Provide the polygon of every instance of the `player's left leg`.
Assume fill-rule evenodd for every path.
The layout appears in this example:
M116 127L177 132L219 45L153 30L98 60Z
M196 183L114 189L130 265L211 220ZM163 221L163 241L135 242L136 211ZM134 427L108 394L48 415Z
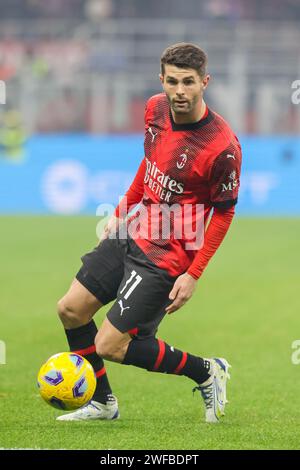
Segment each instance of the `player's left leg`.
M106 317L98 331L95 341L96 351L98 355L104 359L118 363L122 363L126 354L129 344L132 340L134 332L125 332L123 333L116 328Z
M193 389L200 391L206 407L206 420L209 422L217 422L224 413L224 409L226 401L226 380L228 377L228 366L227 361L218 359L205 359L177 349L163 341L152 336L145 337L141 336L132 338L128 333L122 333L106 319L98 332L95 343L97 353L104 359L128 365L132 365L153 372L158 372L179 375L183 375L192 379L198 385Z
M223 415L226 403L226 382L229 377L228 370L230 366L226 360L222 358L205 359L180 350L173 347L163 341L152 336L146 337L132 337L127 333L122 333L106 319L103 323L101 328L98 332L95 343L97 353L104 359L128 365L133 365L147 370L153 372L158 372L170 374L181 375L191 378L197 385L192 392L199 390L204 401L206 412L206 422L218 422Z
M202 358L180 350L154 337L158 326L165 314L165 308L170 303L169 294L175 281L167 273L148 263L145 258L145 263L139 263L136 258L126 259L124 275L117 294L117 300L110 310L97 335L95 343L97 353L104 359L142 368L149 371L180 375L188 377L195 381L204 401L206 408L206 420L210 422L217 422L224 411L226 399L226 381L228 377L228 364L226 360Z

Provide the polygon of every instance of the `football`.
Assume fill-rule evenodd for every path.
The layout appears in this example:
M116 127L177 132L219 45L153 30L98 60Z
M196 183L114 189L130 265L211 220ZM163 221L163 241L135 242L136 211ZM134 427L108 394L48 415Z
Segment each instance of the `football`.
M80 408L90 401L93 396L96 386L96 379L93 367L85 358L75 353L69 352L63 352L51 356L41 367L38 373L38 386L41 397L50 405L56 408L64 410L74 410Z

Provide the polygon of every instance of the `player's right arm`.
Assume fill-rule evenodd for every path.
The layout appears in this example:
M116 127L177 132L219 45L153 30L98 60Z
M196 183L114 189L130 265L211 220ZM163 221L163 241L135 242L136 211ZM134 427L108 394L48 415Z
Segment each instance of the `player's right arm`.
M134 179L126 193L115 210L114 214L113 214L104 228L102 236L100 238L100 242L109 236L110 233L116 231L118 228L120 221L124 220L130 210L132 210L142 199L144 192L144 178L146 167L145 159L143 159L139 167Z
M144 194L144 178L146 170L146 162L144 157L133 180L133 181L129 188L124 197L120 202L115 211L104 228L103 234L100 239L100 243L104 239L108 237L110 233L117 230L120 222L124 220L130 210L131 210L141 201ZM145 125L145 135L147 134L148 128L148 123L150 114L149 107L150 98L147 103L145 107L144 123Z
M146 168L145 157L141 163L136 174L134 179L125 195L117 207L114 213L115 217L124 219L128 213L130 209L133 209L141 200L143 196L144 192L144 179Z

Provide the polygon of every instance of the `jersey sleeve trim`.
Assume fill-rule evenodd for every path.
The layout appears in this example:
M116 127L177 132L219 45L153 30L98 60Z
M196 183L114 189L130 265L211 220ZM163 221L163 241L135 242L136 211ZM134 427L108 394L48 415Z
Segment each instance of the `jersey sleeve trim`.
M228 209L236 205L238 201L238 198L233 199L224 201L220 201L214 202L212 203L213 207L217 208L218 209Z

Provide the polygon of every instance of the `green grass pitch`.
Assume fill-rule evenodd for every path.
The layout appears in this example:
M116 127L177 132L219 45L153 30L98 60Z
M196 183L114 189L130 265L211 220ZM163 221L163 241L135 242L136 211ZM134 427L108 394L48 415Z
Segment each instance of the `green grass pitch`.
M56 301L64 294L80 265L80 256L95 244L96 217L1 217L0 322L0 340L5 341L7 349L7 365L0 365L0 448L100 449L299 449L300 397L300 365L293 365L291 361L293 340L300 339L300 219L272 219L236 218L224 242L199 282L196 293L184 307L163 321L158 336L178 348L204 357L225 356L232 365L228 393L229 403L224 420L218 425L205 424L202 400L191 393L194 383L187 378L149 372L129 366L106 363L113 391L119 398L121 419L113 422L64 423L54 421L59 412L46 405L39 397L36 385L36 376L41 363L51 355L67 349L64 333L56 314ZM100 324L108 307L96 314L96 322Z

